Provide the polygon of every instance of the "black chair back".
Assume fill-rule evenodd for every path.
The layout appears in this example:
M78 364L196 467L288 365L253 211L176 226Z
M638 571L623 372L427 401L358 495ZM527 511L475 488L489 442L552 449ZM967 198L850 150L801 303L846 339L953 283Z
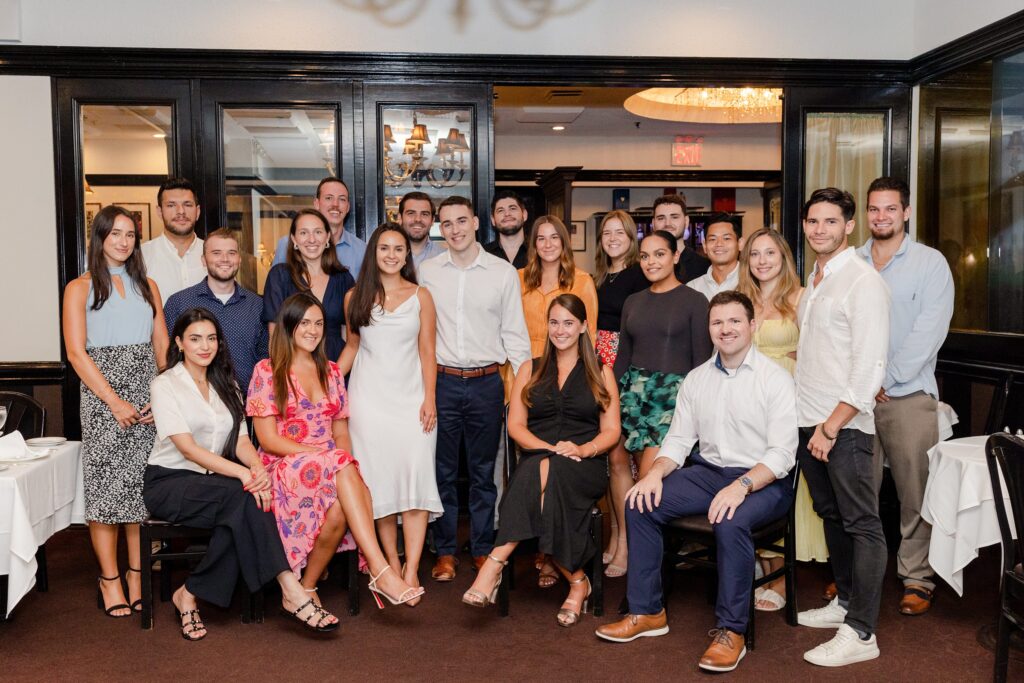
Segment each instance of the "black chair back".
M1024 438L1005 433L998 432L991 435L986 442L985 449L1003 547L1003 570L1008 571L1024 559ZM1005 504L1004 497L1009 499L1016 539L1013 536ZM1002 484L1004 480L1006 488L1005 493Z
M46 409L32 397L22 393L9 391L0 391L0 405L7 409L7 418L4 424L0 429L5 434L15 431L19 431L25 439L42 437L45 433L45 427Z

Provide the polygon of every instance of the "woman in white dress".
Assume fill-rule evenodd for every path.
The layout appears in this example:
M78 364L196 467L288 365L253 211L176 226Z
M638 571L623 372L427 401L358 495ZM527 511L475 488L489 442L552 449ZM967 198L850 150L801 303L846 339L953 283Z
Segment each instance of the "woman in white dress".
M436 416L435 394L436 370L435 345L436 313L429 291L418 286L408 237L399 226L388 222L378 227L369 240L356 287L345 296L348 339L338 365L343 373L351 371L348 390L350 405L350 430L354 454L372 496L378 535L389 564L412 586L419 587L418 570L428 523L443 513L435 478ZM401 567L398 554L398 518L401 514L406 564Z

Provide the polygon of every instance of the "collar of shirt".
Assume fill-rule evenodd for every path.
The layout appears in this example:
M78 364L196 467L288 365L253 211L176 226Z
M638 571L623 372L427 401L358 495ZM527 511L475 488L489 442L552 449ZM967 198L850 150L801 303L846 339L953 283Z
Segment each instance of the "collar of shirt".
M722 283L718 283L713 276L713 272L714 266L710 266L703 277L707 280L708 284L716 288L724 286L734 278L738 281L739 266L739 262L737 262L733 269L728 274Z
M721 361L720 352L716 350L713 356L713 365L723 373L730 377L734 376L738 373L739 369L745 366L754 369L753 354L754 347L752 343L740 364L734 369L726 368Z
M163 244L163 248L176 258L180 260L192 253L198 245L201 249L202 241L194 232L192 242L186 250L184 255L179 255L177 249L166 236L166 233L160 235L157 239Z
M890 260L882 269L883 271L890 267L897 259L905 255L909 248L912 240L908 233L904 233L903 239L898 249ZM875 238L869 238L866 243L856 250L856 253L874 267L874 263L871 250Z
M212 292L212 290L209 285L208 277L200 281L198 285L200 296L207 296L210 298L219 300L216 294ZM223 305L227 305L235 302L245 297L245 289L236 282L234 285L234 290L231 296Z
M473 261L467 266L463 268L454 262L452 258L452 249L446 249L443 264L441 265L448 265L461 270L469 270L476 267L487 268L489 258L497 258L487 252L479 242L476 242L477 254Z
M828 261L825 265L823 271L823 279L828 277L833 274L840 272L855 254L856 251L854 247L848 246L845 250ZM808 279L808 283L812 283L818 271L818 265L816 261L814 268Z

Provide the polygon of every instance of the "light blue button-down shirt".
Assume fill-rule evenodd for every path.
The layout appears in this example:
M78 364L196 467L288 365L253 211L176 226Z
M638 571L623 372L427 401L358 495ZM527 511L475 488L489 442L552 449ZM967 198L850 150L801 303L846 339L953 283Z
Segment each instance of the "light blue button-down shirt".
M414 265L418 273L418 271L421 263L428 259L441 254L446 250L440 245L444 243L427 238L425 245L421 252L412 256Z
M359 274L366 249L366 243L351 232L344 230L340 242L336 246L336 254L341 264L350 270L354 279L357 279ZM290 235L284 235L277 243L273 265L284 263L290 242Z
M938 394L935 372L938 353L947 335L954 305L954 287L950 270L946 261L939 251L913 241L909 235L905 235L902 243L892 259L879 271L891 290L890 333L886 375L883 384L886 394L895 397L905 396L922 390L936 399ZM869 239L856 253L873 265L871 250L873 239Z

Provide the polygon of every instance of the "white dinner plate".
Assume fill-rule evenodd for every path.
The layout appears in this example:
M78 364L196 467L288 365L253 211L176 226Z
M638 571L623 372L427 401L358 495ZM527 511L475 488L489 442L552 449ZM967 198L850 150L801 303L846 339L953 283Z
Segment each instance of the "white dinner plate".
M50 448L43 449L39 448L29 449L25 456L13 458L0 456L0 463L13 463L13 464L29 462L49 456L54 450Z
M37 438L26 439L26 444L31 447L43 448L48 447L53 447L61 445L67 442L66 437L41 437Z

